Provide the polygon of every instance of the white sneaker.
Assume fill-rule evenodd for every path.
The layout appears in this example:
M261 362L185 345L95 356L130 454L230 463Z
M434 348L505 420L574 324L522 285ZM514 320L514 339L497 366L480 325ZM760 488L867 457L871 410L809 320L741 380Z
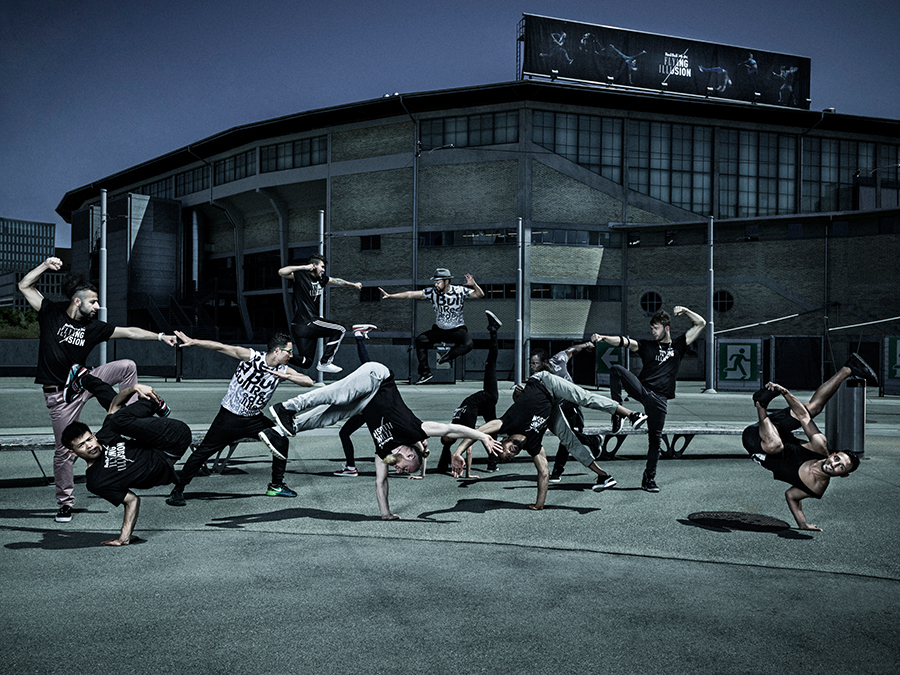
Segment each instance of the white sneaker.
M364 338L368 339L368 333L372 331L377 329L377 326L370 324L359 324L351 326L355 338Z
M317 366L317 370L321 372L330 373L337 373L342 371L342 368L335 365L331 362L323 364L319 363Z

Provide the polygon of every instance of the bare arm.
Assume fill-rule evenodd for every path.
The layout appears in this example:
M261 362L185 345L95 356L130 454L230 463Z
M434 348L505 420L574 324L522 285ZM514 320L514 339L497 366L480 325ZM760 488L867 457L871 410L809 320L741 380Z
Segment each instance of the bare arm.
M791 487L785 493L788 506L797 523L799 529L804 530L823 531L818 526L808 523L801 505L801 501L809 496L801 490L795 487Z
M382 294L382 300L391 299L425 299L424 291L420 290L414 291L408 291L391 294L386 292L383 288L378 287Z
M158 334L138 327L116 327L111 336L113 338L122 338L147 341L152 340L159 340L174 348L178 342L175 335L165 335L161 333Z
M398 520L399 516L391 514L388 501L388 466L384 463L380 457L375 455L376 481L376 495L381 515L381 520Z
M827 439L818 428L805 405L801 402L787 389L775 383L769 383L769 387L777 391L783 396L791 411L793 416L797 418L809 440L808 448L811 450L823 456L828 456Z
M22 278L18 284L18 289L24 296L30 305L35 311L39 311L44 297L37 289L36 285L43 273L49 270L56 271L62 269L63 263L61 259L54 257L48 257L45 261L30 271Z
M674 316L684 315L688 317L692 323L691 327L685 334L686 343L690 345L700 336L707 323L703 317L684 306L676 306L674 309Z
M339 278L333 277L329 277L327 285L332 286L339 287L343 287L354 288L358 290L362 289L362 284L360 283L349 282Z
M314 269L314 265L310 263L300 265L294 265L282 267L278 271L278 275L285 278L292 278L294 273L294 272L301 271L309 272Z
M537 498L535 504L525 507L531 510L543 510L549 483L548 462L544 448L542 446L540 453L533 458L535 466L537 470Z
M485 424L475 430L459 425L442 425L447 428L452 428L464 429L471 433L464 435L459 435L448 433L451 437L464 439L459 445L451 458L452 470L454 477L460 477L464 469L464 461L461 455L470 448L476 440L481 440L489 454L496 454L500 446L499 442L494 440L490 435L498 432L502 426L502 420L496 419ZM485 439L472 435L472 432L485 436Z
M123 502L124 510L123 524L118 538L102 542L103 545L110 546L124 546L130 544L132 534L135 526L139 511L140 499L136 494L129 490Z
M567 358L571 359L575 354L590 348L594 348L594 342L588 340L588 342L577 344L570 347L565 350Z
M230 345L210 340L195 339L188 337L185 333L176 330L174 334L181 342L181 346L185 348L195 346L218 352L246 362L251 358L251 351L249 348Z
M639 345L637 341L624 336L607 336L594 333L590 339L594 345L598 342L602 341L614 347L622 346L633 352L637 352L639 348Z
M108 415L113 414L122 408L132 396L136 394L140 398L147 399L151 399L158 402L160 400L158 395L153 388L148 385L136 384L119 392L113 399L108 410Z
M289 367L283 372L274 369L264 365L264 370L273 374L281 379L291 382L299 386L308 387L314 386L314 383L312 379L306 375L298 372Z
M471 274L466 274L465 277L466 281L463 285L472 289L472 292L469 297L473 299L480 299L485 297L485 294L483 290L475 281Z

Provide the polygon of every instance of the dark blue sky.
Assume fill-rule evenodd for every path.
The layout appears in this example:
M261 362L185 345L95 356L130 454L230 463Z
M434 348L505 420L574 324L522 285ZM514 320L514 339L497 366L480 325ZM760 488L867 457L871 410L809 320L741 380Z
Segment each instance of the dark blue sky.
M231 127L306 110L403 93L515 80L515 31L522 12L810 57L812 64L812 109L835 107L840 113L900 119L900 94L896 71L900 58L900 3L849 3L844 0L722 1L718 2L645 0L641 2L468 0L433 3L421 0L351 2L295 0L118 1L2 0L0 8L0 216L64 224L54 211L65 192ZM67 225L57 239L68 246Z

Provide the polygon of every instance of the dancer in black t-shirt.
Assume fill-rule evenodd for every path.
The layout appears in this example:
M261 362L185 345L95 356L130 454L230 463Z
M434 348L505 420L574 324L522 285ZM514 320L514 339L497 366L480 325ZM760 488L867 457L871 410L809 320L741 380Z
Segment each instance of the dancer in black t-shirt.
M93 381L87 385L108 412L101 429L95 436L86 424L77 421L68 425L61 434L61 440L73 457L85 459L88 466L85 473L87 489L116 506L124 504L124 518L119 538L101 542L109 546L124 546L130 543L139 511L140 499L131 489L144 489L178 482L174 466L191 443L192 436L189 428L184 422L168 417L169 410L151 387L137 384L116 394L112 388L89 374L82 377ZM125 407L125 402L136 394L139 399Z
M307 264L285 266L278 270L279 276L293 280L294 286L293 302L295 312L290 325L290 331L295 352L291 362L302 368L309 368L314 362L317 341L321 336L326 340L323 353L316 370L329 373L336 373L343 370L332 362L346 331L344 327L319 316L319 299L327 285L349 288L361 289L363 284L350 282L338 278L325 275L326 258L319 254L314 254L309 257Z
M623 366L615 365L610 370L610 395L613 400L621 402L623 387L631 397L643 404L648 420L648 457L640 488L648 492L659 493L659 488L655 481L661 440L667 412L667 401L675 397L676 378L681 361L687 349L700 335L706 325L706 320L698 314L682 306L675 306L674 316L686 315L693 325L686 333L673 340L670 333L670 318L667 312L660 310L651 317L650 324L653 340L636 340L619 336L592 335L591 340L595 344L601 340L613 346L623 346L639 355L643 364L640 375L636 376ZM612 432L617 432L621 421L614 416L612 422Z

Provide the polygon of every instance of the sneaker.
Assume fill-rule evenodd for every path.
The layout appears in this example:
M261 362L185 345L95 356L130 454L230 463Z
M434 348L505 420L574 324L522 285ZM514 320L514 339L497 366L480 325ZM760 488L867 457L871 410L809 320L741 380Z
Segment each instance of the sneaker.
M750 455L751 459L760 466L764 467L764 463L766 458L766 455L762 453L755 453Z
M155 412L159 417L164 418L169 417L171 410L164 400L160 398L156 406L156 410Z
M292 412L287 410L282 403L277 403L269 407L269 412L273 417L277 425L284 435L293 437L295 435L293 421L293 416Z
M70 522L72 519L72 510L70 506L66 505L61 505L55 517L55 521L61 523Z
M490 473L498 472L500 470L498 462L493 462L489 461L486 466L484 470L485 472Z
M184 498L182 489L178 487L174 487L165 501L167 505L178 507L186 506L187 502Z
M601 477L598 477L596 484L592 486L592 491L599 492L612 487L616 485L617 481L608 475L605 479Z
M326 363L319 363L317 366L317 370L324 373L338 373L342 371L341 367L337 366L331 362Z
M755 403L758 403L765 409L771 401L780 395L778 392L766 388L762 388L752 394L752 398Z
M633 412L628 418L631 423L632 428L635 429L639 428L647 421L648 417L645 413Z
M618 415L613 414L611 420L611 433L614 434L618 433L621 430L622 418Z
M878 386L878 379L873 369L856 353L852 353L844 366L849 367L853 376L861 378L865 380L867 384L874 386Z
M492 333L498 331L503 324L499 319L492 311L486 310L485 313L487 317L488 321L488 330Z
M368 333L372 331L377 329L377 326L370 324L356 324L358 325L353 325L351 330L356 338L363 338L368 339Z
M415 385L419 385L424 384L428 382L433 379L433 373L429 371L424 374L420 374L419 378L415 383Z
M551 484L557 484L561 482L561 475L554 474L552 475L551 475L548 482Z
M653 493L658 493L660 490L654 480L655 476L650 475L649 473L645 471L642 478L641 489L648 492Z
M267 488L266 496L276 496L292 498L298 496L296 492L292 490L282 482L278 484L270 483Z
M85 366L78 364L73 364L69 370L64 388L64 399L66 403L70 403L79 395L85 391L84 387L81 382L81 378L84 374L88 373L92 370ZM62 522L69 522L67 521L59 521Z
M286 460L287 458L283 452L283 444L286 439L284 437L277 428L269 428L259 432L258 437L268 448L273 455L279 459Z
M342 469L333 473L334 476L338 476L353 477L358 476L358 470L354 467L349 467L345 464Z

